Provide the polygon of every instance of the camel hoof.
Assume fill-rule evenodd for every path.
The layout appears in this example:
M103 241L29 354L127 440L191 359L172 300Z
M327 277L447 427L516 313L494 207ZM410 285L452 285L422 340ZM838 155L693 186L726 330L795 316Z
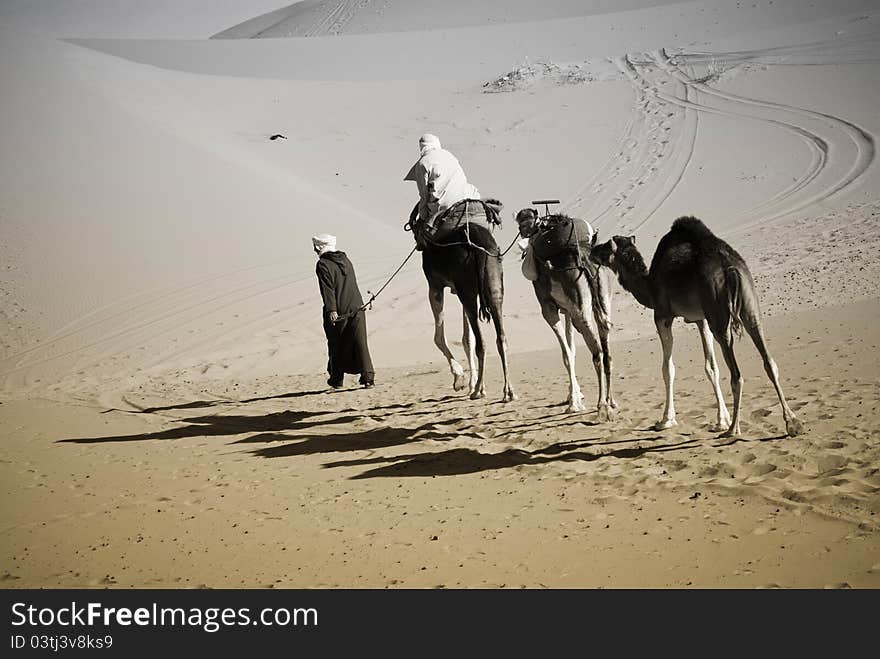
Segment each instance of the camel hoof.
M612 398L609 403L610 407L615 410L619 408L618 403Z
M598 420L601 422L611 422L615 420L617 416L613 409L607 405L603 405L598 408L597 412Z
M792 416L786 423L787 434L792 437L804 433L804 427L801 421L796 418L797 417Z
M668 429L674 427L678 425L676 419L669 419L667 420L662 420L655 423L652 429L658 431Z
M737 425L736 427L732 426L727 430L720 435L719 438L724 439L735 439L739 437L741 433L739 426Z
M453 387L455 391L460 391L464 389L468 386L468 381L464 373L458 374L457 372L454 377Z
M585 412L586 408L580 400L576 402L568 402L565 412L570 414L574 413L578 413Z
M470 394L470 399L473 400L477 400L485 397L485 392L483 391L475 391Z
M711 424L707 430L711 433L719 433L723 431L729 427L729 423L725 424L721 423L717 423L715 424Z
M513 391L508 391L504 396L501 401L505 403L512 402L518 399L517 398L517 397Z

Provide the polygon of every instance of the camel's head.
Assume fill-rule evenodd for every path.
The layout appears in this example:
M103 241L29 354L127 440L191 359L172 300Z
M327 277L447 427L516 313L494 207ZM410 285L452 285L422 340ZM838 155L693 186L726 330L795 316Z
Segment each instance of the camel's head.
M525 238L531 237L537 231L538 219L538 210L531 208L524 208L517 212L515 219L518 225L520 235Z
M616 260L619 254L626 251L635 246L635 236L623 237L625 236L614 236L605 243L594 245L590 254L590 259L600 265L608 267L616 271Z

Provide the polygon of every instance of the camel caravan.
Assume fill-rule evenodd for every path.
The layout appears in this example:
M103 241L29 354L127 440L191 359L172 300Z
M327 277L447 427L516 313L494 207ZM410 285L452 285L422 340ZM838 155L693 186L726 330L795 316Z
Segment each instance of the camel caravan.
M758 299L751 273L741 255L694 217L680 217L658 244L649 269L635 246L635 237L615 236L599 245L594 229L586 221L561 214L540 214L534 207L516 212L524 276L531 280L541 313L558 340L569 385L566 412L584 412L584 397L576 376L574 329L582 336L592 356L598 387L597 413L599 422L613 421L617 404L612 395L612 362L608 339L611 322L611 292L608 272L616 275L622 287L653 312L663 352L662 371L665 393L664 415L653 427L660 430L677 426L673 396L674 377L672 324L675 317L696 325L702 341L706 372L717 401L717 422L709 430L731 438L740 435L742 378L734 353L734 339L745 330L754 342L779 399L788 435L795 436L804 430L784 397L777 365L770 354L762 330ZM495 200L466 199L448 208L428 230L414 212L408 225L419 245L435 324L434 342L449 363L455 391L467 388L472 399L484 398L484 369L485 351L480 319L493 321L504 378L502 402L516 400L511 380L503 320L503 255L492 234L500 224L501 203ZM470 378L445 341L444 292L447 287L458 298L463 310L463 342ZM732 418L724 400L713 342L717 341L730 372L733 397Z
M412 232L421 255L435 325L434 342L448 362L456 392L467 387L471 399L484 398L485 349L480 320L493 322L503 373L503 403L517 399L511 381L503 314L504 288L502 258L516 243L522 252L522 274L531 281L542 315L558 339L569 384L567 412L585 412L584 397L577 379L575 329L583 338L592 356L598 386L597 417L600 422L613 421L618 407L612 395L612 362L608 340L611 323L610 272L639 303L654 311L655 324L661 343L665 404L662 418L653 426L657 431L677 426L673 396L674 378L672 323L676 317L697 325L702 341L706 371L717 402L717 421L709 430L727 438L740 435L742 377L734 353L734 341L744 328L755 344L780 401L788 435L795 436L804 430L784 397L777 366L769 352L763 334L757 294L750 271L740 255L695 217L679 217L658 244L649 269L635 245L635 237L616 236L598 245L596 233L586 220L548 212L558 200L532 201L546 206L543 217L535 207L517 211L518 237L502 252L492 234L501 224L501 201L481 198L476 188L467 182L456 158L440 147L437 137L427 134L420 139L421 156L406 178L419 184L420 198L404 228ZM470 376L452 354L445 337L444 294L448 287L463 306L463 343ZM732 418L723 398L713 342L717 341L730 372L733 397ZM439 184L467 192L445 206ZM453 172L438 173L438 162Z

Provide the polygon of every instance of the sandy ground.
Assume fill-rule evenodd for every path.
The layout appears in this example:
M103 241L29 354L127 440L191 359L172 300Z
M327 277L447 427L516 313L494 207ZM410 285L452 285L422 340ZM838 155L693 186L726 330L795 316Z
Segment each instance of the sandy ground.
M880 391L880 172L876 160L880 11L868 0L670 3L663 0L439 3L420 0L272 3L14 0L0 6L0 326L0 577L3 587L626 588L880 588ZM612 349L618 419L599 425L595 413L565 414L567 383L556 343L512 252L505 260L505 324L518 400L504 405L493 333L488 327L487 400L475 401L453 391L447 365L432 344L433 325L418 257L412 258L367 316L378 387L326 392L320 308L309 235L330 230L357 266L362 291L377 291L412 248L411 236L401 230L415 191L403 180L424 131L439 133L483 193L505 201L505 223L495 237L505 247L514 237L512 213L538 198L559 198L560 209L591 221L601 237L633 233L646 259L676 216L695 214L742 253L755 276L769 340L791 405L808 432L787 438L778 403L753 346L740 340L736 351L745 376L741 438L723 444L707 429L715 414L697 333L676 323L676 429L653 432L663 401L659 347L650 314L615 283ZM577 371L588 402L597 394L592 368L581 343ZM449 342L460 357L458 302L451 298Z
M510 404L476 401L452 392L445 366L390 370L376 389L326 393L320 376L215 381L201 389L183 380L167 380L127 395L128 408L103 410L35 401L3 404L2 432L8 439L2 466L5 585L12 587L178 587L698 587L880 587L880 512L877 431L877 302L865 302L822 311L775 318L767 329L793 407L810 429L803 437L786 438L775 397L754 350L740 349L746 381L743 438L723 447L706 428L715 415L696 333L679 331L678 429L660 432L649 429L661 410L657 341L628 341L614 344L619 420L599 426L593 413L565 415L561 362L555 350L520 354L513 365L520 400ZM500 389L498 363L491 360L489 389ZM830 353L838 366L826 368Z

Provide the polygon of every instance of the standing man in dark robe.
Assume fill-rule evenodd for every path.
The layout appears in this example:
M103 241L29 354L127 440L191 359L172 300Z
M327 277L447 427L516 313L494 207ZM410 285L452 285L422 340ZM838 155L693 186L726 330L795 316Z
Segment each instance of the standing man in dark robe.
M343 387L344 374L360 374L359 382L365 388L374 387L374 370L367 342L367 330L363 299L359 290L353 265L344 252L336 251L336 238L328 234L322 234L312 238L314 249L318 257L316 268L323 304L323 325L328 344L328 385L336 389Z

